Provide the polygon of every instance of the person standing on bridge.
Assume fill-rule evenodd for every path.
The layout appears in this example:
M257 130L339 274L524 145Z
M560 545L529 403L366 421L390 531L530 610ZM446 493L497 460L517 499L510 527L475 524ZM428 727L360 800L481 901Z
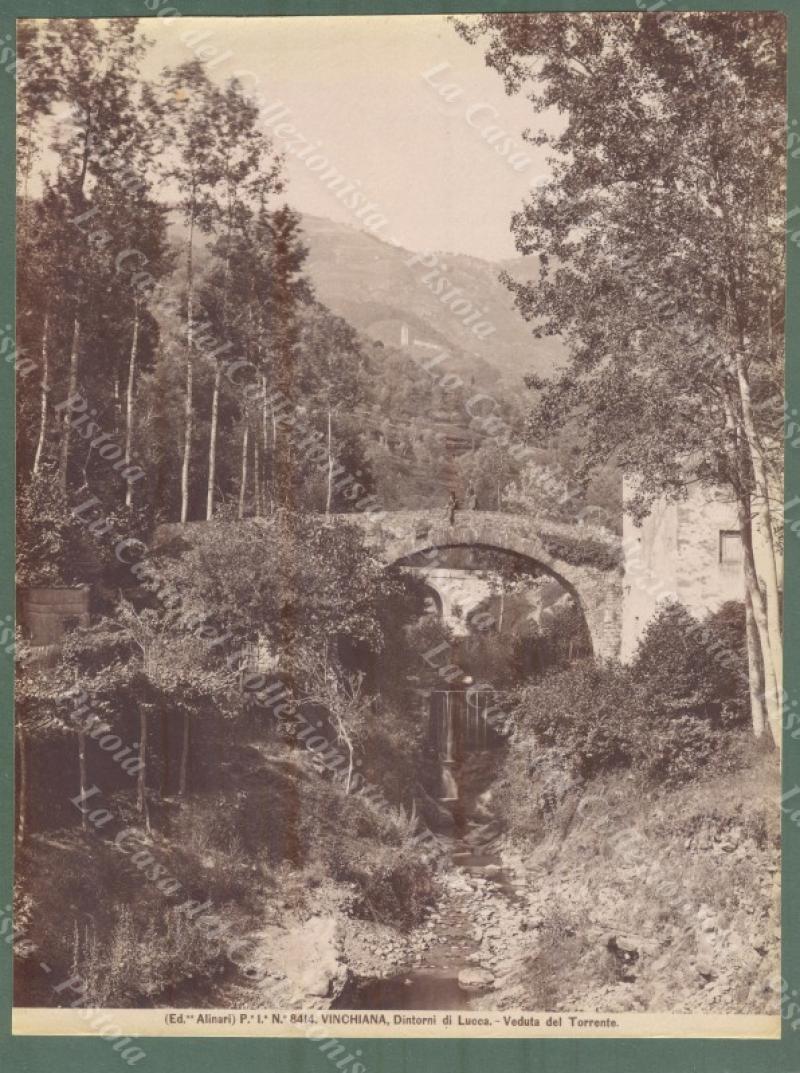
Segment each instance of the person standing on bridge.
M449 494L447 505L447 510L449 525L452 526L455 524L455 516L458 505L457 499L454 491L452 489Z
M474 511L478 509L478 502L477 493L472 483L470 482L467 488L466 497L468 510Z

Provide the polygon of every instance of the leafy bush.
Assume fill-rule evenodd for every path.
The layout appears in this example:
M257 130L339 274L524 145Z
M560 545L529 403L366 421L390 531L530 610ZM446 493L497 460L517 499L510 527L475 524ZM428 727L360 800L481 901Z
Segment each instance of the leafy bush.
M355 915L399 927L410 927L419 922L433 892L430 867L410 844L399 846L375 844L366 839L356 840L344 839L338 843L330 844L327 863L335 879L356 884L357 890L354 907Z
M735 725L749 718L749 697L744 608L741 603L730 601L700 622L679 603L672 601L663 605L646 630L637 650L632 669L635 678L643 687L650 704L661 710L702 718L715 725Z
M679 715L653 723L650 733L646 725L640 725L634 756L636 768L649 781L673 785L690 781L709 765L719 749L718 732L714 730L709 722L686 715Z
M75 926L73 964L76 975L86 982L91 1005L101 1007L124 1007L141 1005L142 1000L153 1001L170 989L185 983L186 979L211 975L222 968L225 958L222 944L184 915L173 909L146 923L136 917L129 906L124 905L114 910L114 919L109 939L99 936L94 925L87 926L83 934Z
M539 841L544 832L558 828L561 814L567 815L580 781L565 755L552 749L540 749L534 741L518 737L509 751L499 780L493 789L493 805L503 821L505 829L514 840L522 843Z
M423 716L418 705L409 702L412 698L406 692L404 709L394 704L382 704L378 718L370 720L360 744L362 771L369 782L380 787L387 800L395 802L412 802L418 782L432 772L435 762L428 745L427 712Z
M175 870L190 897L202 901L210 898L215 905L233 901L242 906L258 906L259 884L254 884L252 871L255 858L246 852L238 826L236 805L219 793L206 799L196 795L171 818L168 829L170 840L175 845L173 850Z
M712 682L708 676L709 653L703 643L704 637L700 623L678 602L669 602L664 604L645 630L636 652L632 667L634 677L644 688L650 702L659 709L713 720L717 713L717 700Z
M601 667L587 661L542 677L520 693L516 712L519 736L532 734L538 746L554 750L569 760L577 773L583 777L590 777L602 771L629 765L634 749L635 707L633 703L633 683L629 674L624 668L612 665Z
M672 786L691 781L713 764L716 771L737 770L745 760L739 726L749 715L742 610L730 604L701 623L675 602L664 605L645 632L631 667L582 663L542 676L518 694L515 715L517 727L500 797L507 822L519 831L546 820L548 812L557 812L560 802L543 791L553 769L567 772L580 781L619 769L629 769L645 783Z
M707 616L703 623L704 644L709 657L706 672L720 706L719 719L726 725L744 724L750 720L750 706L745 608L741 601L728 601L715 612Z
M355 884L356 890L354 910L357 915L400 926L410 926L420 920L424 908L433 893L430 865L425 861L423 851L411 842L407 826L397 822L395 810L384 811L358 796L345 796L338 785L322 783L315 795L314 808L305 810L298 833L299 841L304 847L308 863L321 862L325 872L338 882Z
M164 893L122 854L95 832L84 835L64 833L57 839L32 841L18 857L19 880L28 897L29 932L37 939L36 957L53 967L53 979L64 980L76 973L87 982L92 1003L124 1006L148 1004L164 989L174 987L186 979L214 973L224 962L224 955L205 931L175 911L192 893L184 866L188 859L163 844L152 852L183 885L173 897ZM26 1004L50 1005L59 997L36 976L17 978L18 1000ZM75 996L63 991L61 999L72 1001ZM52 928L52 920L59 920L60 927Z
M20 488L17 500L17 581L20 586L68 585L86 581L87 567L90 574L97 560L97 543L80 521L71 514L69 503L54 474L47 473L33 478Z
M574 659L591 655L592 644L584 613L575 600L571 598L558 601L549 608L549 614L542 619L540 644L542 660L548 665L563 667L569 666Z
M521 985L524 989L526 1008L555 1010L560 1009L574 986L575 977L591 972L597 984L608 987L620 977L606 951L599 954L597 945L587 934L584 921L576 918L576 914L560 904L552 904L546 910L539 928L535 953L523 961ZM569 971L565 972L565 966L570 966Z

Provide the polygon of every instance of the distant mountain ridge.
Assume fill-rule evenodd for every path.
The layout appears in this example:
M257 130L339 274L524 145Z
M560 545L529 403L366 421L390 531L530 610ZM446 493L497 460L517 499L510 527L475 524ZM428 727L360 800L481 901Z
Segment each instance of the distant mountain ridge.
M534 257L493 263L470 255L446 253L430 255L415 253L345 224L310 215L303 215L302 224L309 251L307 271L320 301L369 337L395 347L409 345L421 356L427 348L432 357L440 346L453 355L440 365L442 373L452 371L479 384L497 384L498 374L508 388L519 389L525 376L533 373L547 375L564 362L564 346L557 338L534 339L530 327L514 307L513 296L498 278L503 269L520 279L534 279L539 265Z

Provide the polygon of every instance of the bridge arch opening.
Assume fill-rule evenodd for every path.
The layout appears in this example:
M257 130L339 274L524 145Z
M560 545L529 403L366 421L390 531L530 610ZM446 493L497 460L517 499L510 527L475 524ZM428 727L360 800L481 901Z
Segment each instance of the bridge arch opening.
M574 619L581 637L556 655L564 660L613 658L618 655L622 577L617 539L594 528L582 533L573 525L500 512L458 511L454 518L442 511L406 510L342 516L342 522L362 529L366 545L385 568L416 574L416 584L436 588L442 604L441 618L449 610L458 630L444 630L437 614L420 615L398 627L378 677L391 673L407 701L401 705L401 718L417 720L421 732L436 703L440 711L466 710L466 693L477 686L492 694L492 707L511 714L504 694L522 681L547 669L535 657L515 668L516 682L506 672L510 655L507 631L499 628L500 617L506 623L515 616L506 592L487 596L470 606L453 592L444 593L445 583L458 588L461 579L433 577L435 571L457 567L468 574L487 573L484 557L499 557L509 572L540 588L549 586L557 598L543 601L535 617L538 633L549 633L553 621L566 613ZM502 765L505 743L490 756L491 749L470 751L473 732L466 726L461 734L444 723L431 736L454 745L455 756L444 757L441 750L427 749L423 763L426 788L437 783L434 767L449 758L458 785L457 810L468 816L469 789L482 810L481 795ZM437 790L440 801L454 798L439 778ZM450 700L432 701L433 693L450 695ZM451 555L466 557L454 564ZM438 612L435 599L430 599L431 608Z
M577 658L594 657L596 653L589 614L577 586L550 564L539 558L499 544L475 541L428 543L405 553L389 563L392 567L414 572L427 587L437 593L435 600L440 617L447 617L451 626L458 622L455 632L463 634L496 632L501 635L520 625L521 604L525 620L536 627L535 633L545 636L554 633L560 624L562 629L571 627L573 636L566 638L568 652ZM528 611L523 610L527 599Z
M393 560L390 568L412 572L417 579L440 593L437 612L451 630L451 641L419 654L429 669L427 690L420 690L420 706L427 713L429 745L438 763L437 798L452 812L457 823L481 812L483 799L502 765L509 719L507 696L510 690L554 667L594 655L590 632L577 587L549 564L497 544L458 541L420 546ZM430 670L440 677L431 687Z
M464 548L482 549L519 558L528 570L549 573L568 592L588 625L593 657L597 659L617 658L620 652L623 581L619 537L597 526L582 526L503 512L458 510L452 518L446 511L410 510L340 516L342 520L362 528L366 542L385 565L408 562L416 556L424 556L432 563L443 549Z
M426 613L435 614L440 618L444 617L445 613L444 601L441 594L434 584L426 583L423 579L423 593L425 601L425 605L424 609Z

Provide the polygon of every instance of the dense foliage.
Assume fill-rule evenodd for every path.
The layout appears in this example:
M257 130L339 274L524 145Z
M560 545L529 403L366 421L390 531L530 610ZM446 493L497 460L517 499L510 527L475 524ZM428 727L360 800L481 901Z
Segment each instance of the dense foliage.
M741 733L749 715L747 677L743 646L744 620L742 606L731 605L699 622L682 606L672 603L665 605L644 635L631 666L581 662L538 678L519 692L515 711L516 727L506 779L505 799L521 828L520 810L537 810L542 787L541 767L553 766L563 772L567 784L573 779L590 780L609 771L624 770L650 784L675 785L698 778L713 765L716 770L737 765L740 759Z

